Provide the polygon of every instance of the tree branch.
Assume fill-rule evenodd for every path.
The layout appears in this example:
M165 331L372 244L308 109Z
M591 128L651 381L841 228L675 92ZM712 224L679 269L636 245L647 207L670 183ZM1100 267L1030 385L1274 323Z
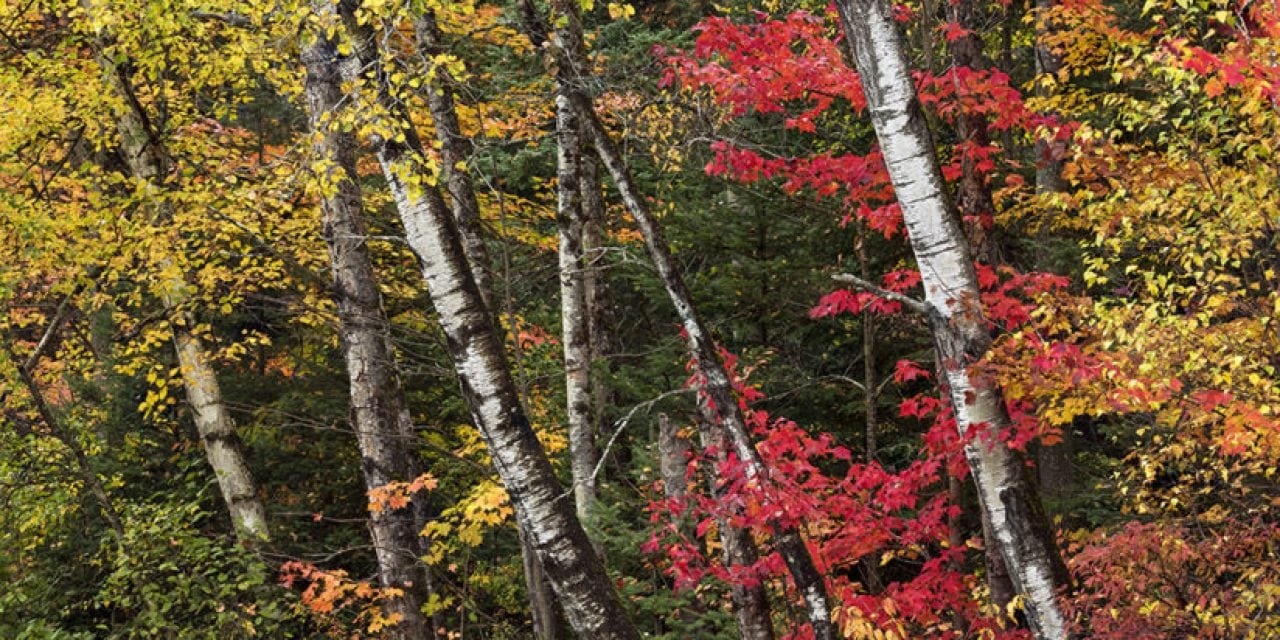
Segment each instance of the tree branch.
M923 301L895 292L882 288L851 274L836 274L832 276L835 281L846 284L850 284L857 288L891 301L898 302L916 313L929 317L931 309L929 305Z

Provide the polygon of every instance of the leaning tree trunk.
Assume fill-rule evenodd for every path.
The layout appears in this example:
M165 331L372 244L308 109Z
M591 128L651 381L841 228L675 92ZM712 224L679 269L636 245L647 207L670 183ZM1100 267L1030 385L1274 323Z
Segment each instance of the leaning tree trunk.
M610 324L609 297L605 275L605 208L597 158L587 150L580 158L580 182L582 206L582 253L585 264L585 298L587 322L589 376L591 391L594 435L598 438L611 425L607 409L613 401L612 390L601 369L614 348L613 335Z
M437 65L431 70L427 101L439 148L440 160L453 213L467 257L482 297L488 306L493 310L491 267L482 229L479 205L470 173L466 167L471 151L471 141L462 134L455 102L455 80L446 68ZM429 65L435 65L434 58L446 52L446 44L432 9L424 8L413 20L418 47Z
M456 108L456 79L444 68L436 64L435 57L445 53L448 46L431 7L424 7L413 19L418 50L431 68L427 101L439 149L440 159L452 210L480 295L492 313L497 314L498 310L493 287L493 272L484 238L479 205L473 180L467 166L472 148L470 139L463 135ZM535 636L539 640L554 640L563 626L563 621L543 572L529 543L530 537L522 533L520 539Z
M265 508L258 495L257 485L245 459L231 416L222 398L221 388L202 339L191 330L197 323L192 313L182 308L189 297L190 285L181 276L162 284L164 306L170 314L176 355L194 422L238 536L248 541L269 539ZM100 52L97 60L121 106L116 114L122 154L133 177L144 183L148 192L155 193L164 189L161 183L171 170L172 163L167 150L156 134L123 68ZM156 198L155 224L164 224L172 220L172 205L161 198ZM83 6L92 13L94 6L86 1Z
M767 469L754 447L729 379L715 345L697 313L681 274L677 271L664 236L632 180L628 168L612 140L596 118L589 98L577 92L574 96L574 104L579 116L587 122L596 151L614 179L624 202L641 231L652 259L681 320L696 370L702 379L704 386L698 405L703 419L712 425L720 425L726 430L729 442L745 467L748 476L767 481ZM831 614L824 578L818 569L799 531L793 527L777 525L773 543L781 554L806 604L809 618L818 640L837 637Z
M561 299L562 341L564 353L567 419L575 502L579 518L588 524L592 521L597 492L594 475L599 457L592 414L592 389L590 381L590 359L589 312L587 306L587 268L583 248L585 222L583 197L581 128L566 88L571 80L571 69L559 69L555 102L557 150L557 215L559 250L559 275ZM561 28L553 32L556 46L566 51L577 61L585 58L579 29Z
M754 447L728 376L715 345L697 313L682 276L676 268L663 233L631 177L629 167L596 115L592 99L583 84L587 75L581 51L563 47L561 43L581 42L581 26L577 5L566 0L553 0L551 8L557 27L552 49L559 72L557 76L557 95L566 98L616 186L625 206L635 220L645 240L648 252L682 322L691 355L704 386L698 405L706 424L721 426L750 477L767 481L767 469ZM782 556L804 600L817 640L828 640L836 637L825 581L799 531L792 526L777 526L775 545ZM547 32L539 21L531 27L535 37ZM531 8L524 13L536 15Z
M676 268L665 237L632 179L628 168L612 139L598 120L590 97L581 85L584 75L582 58L574 59L571 52L554 46L558 66L571 72L569 83L559 82L558 92L568 98L590 139L598 156L610 174L628 211L632 214L645 240L649 254L682 322L691 354L704 385L699 404L703 419L709 424L724 427L730 442L750 477L767 480L767 470L753 444L728 376L715 345L697 313L683 278ZM819 572L799 531L791 526L779 526L775 534L775 545L782 556L804 600L817 640L836 638L824 577ZM576 4L558 0L552 6L562 29L579 29Z
M372 141L405 229L407 243L417 255L465 397L518 518L572 625L579 638L639 640L639 633L629 619L569 500L562 499L564 491L520 404L494 320L477 287L454 218L440 193L427 181L427 163L421 144L400 106L389 97L374 54L374 41L367 27L359 23L349 2L339 5L358 56L343 65L344 78L355 86L368 83L393 118L404 143L379 137Z
M304 48L301 58L306 71L305 98L313 137L312 150L318 176L324 236L329 251L333 275L333 295L338 311L341 341L349 378L351 424L356 434L366 487L371 490L396 482L408 482L418 475L419 469L412 450L413 430L395 362L388 320L369 253L356 165L357 147L355 136L336 125L343 96L335 43L318 34L313 34L314 42ZM403 595L389 599L386 609L401 620L392 629L395 638L406 640L434 637L430 621L420 610L428 595L429 575L419 558L425 551L415 512L425 513L424 497L415 494L405 509L392 509L384 504L371 510L370 525L382 586L399 590Z
M939 365L945 374L957 423L963 436L972 428L980 431L965 450L977 486L980 504L988 516L994 538L1021 596L1030 628L1038 639L1060 640L1066 635L1065 620L1056 599L1056 590L1067 585L1068 577L1023 460L998 439L998 434L1010 424L996 380L971 366L988 351L991 339L981 305L971 253L948 198L931 139L910 75L910 70L888 0L839 0L837 4L881 147L898 198L922 278Z

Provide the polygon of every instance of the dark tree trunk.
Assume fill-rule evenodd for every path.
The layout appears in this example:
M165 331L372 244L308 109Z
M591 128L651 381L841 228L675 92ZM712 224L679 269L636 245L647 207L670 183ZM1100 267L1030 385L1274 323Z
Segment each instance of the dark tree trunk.
M1062 430L1062 440L1058 444L1040 447L1037 457L1039 480L1043 493L1052 501L1060 501L1068 496L1074 481L1074 432L1069 424ZM1045 99L1050 98L1057 83L1056 73L1061 69L1061 61L1044 41L1045 36L1051 32L1052 25L1046 14L1055 5L1055 0L1036 0L1036 41L1035 52L1036 72L1040 77L1037 81L1035 91L1038 98ZM1036 164L1036 192L1042 194L1065 192L1070 187L1062 176L1064 147L1061 142L1043 137L1038 137L1035 144Z
M962 174L957 190L956 206L964 222L964 227L975 257L981 262L994 265L999 261L998 247L991 235L995 210L991 192L984 176L969 153L965 153L961 160ZM953 67L980 70L986 67L983 55L983 43L976 22L976 8L973 0L957 0L948 6L950 21L970 31L950 43ZM983 114L970 110L959 115L956 124L960 139L969 147L978 148L990 145L988 122ZM972 101L982 98L978 96L960 96L963 101Z
M744 640L772 640L774 636L771 617L771 611L766 590L762 581L752 585L732 584L730 593L740 637ZM721 537L724 562L727 567L751 567L759 561L758 551L749 531L732 525L727 518L720 517L718 521L718 529ZM699 424L699 434L703 448L707 450L713 449L718 453L713 464L724 464L728 460L731 449L724 428L702 421ZM718 500L724 499L714 471L707 474L711 496Z
M324 237L329 251L333 276L332 289L340 324L340 336L349 379L351 425L356 435L366 488L373 489L395 482L408 482L421 473L413 452L414 433L395 362L390 330L368 249L362 199L356 167L357 145L354 135L335 126L343 96L336 46L318 34L312 34L313 41L301 53L306 72L305 97L313 137L312 152L317 165ZM385 506L371 510L370 525L382 586L402 590L403 596L388 600L387 610L401 619L391 630L394 636L406 640L433 637L432 623L420 610L428 595L427 567L417 559L426 552L417 513L425 513L424 496L414 495L408 508L395 510Z

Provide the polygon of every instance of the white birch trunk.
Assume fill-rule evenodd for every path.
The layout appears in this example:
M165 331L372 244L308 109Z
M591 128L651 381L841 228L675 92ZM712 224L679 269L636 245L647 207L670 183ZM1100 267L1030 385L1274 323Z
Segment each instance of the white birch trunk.
M650 256L682 322L695 365L704 378L705 392L698 402L705 423L723 428L750 477L767 482L767 471L753 445L729 379L714 343L698 315L682 276L676 269L663 233L631 178L629 167L596 116L592 99L582 86L586 64L581 47L582 37L577 5L566 0L553 0L551 4L557 26L552 47L557 66L557 96L565 98L613 180L625 205L640 229ZM775 534L775 543L804 599L816 640L836 638L824 577L819 573L799 530L784 527ZM525 0L522 4L527 15L537 15Z
M894 185L922 277L940 366L945 375L959 428L964 435L971 429L982 430L965 451L978 488L979 502L988 517L997 546L1008 567L1016 589L1024 597L1024 609L1031 631L1042 640L1061 640L1066 636L1065 621L1056 599L1056 590L1065 584L1061 561L1022 460L993 436L1009 424L999 389L990 377L969 369L988 349L990 341L968 244L952 209L936 159L934 145L923 118L897 28L892 18L890 3L884 0L838 0L837 4L860 76L878 139Z
M594 474L598 459L592 410L593 394L589 375L591 362L589 327L590 316L587 306L587 267L583 251L583 234L586 225L582 192L582 148L579 122L564 86L570 81L570 70L564 68L559 75L555 101L557 152L557 209L559 276L561 299L562 339L565 368L566 409L575 500L578 516L584 523L591 524L597 495ZM557 47L570 52L575 61L583 58L579 24L575 13L566 17L566 25L555 30L554 37Z
M428 107L439 147L441 163L451 207L466 253L482 297L489 308L493 309L491 266L481 224L480 209L470 173L466 167L471 150L471 141L462 135L455 103L455 80L445 68L435 67L430 81L427 95ZM446 45L432 9L426 8L413 19L419 49L430 64L430 58L446 51Z
M380 138L372 141L405 229L407 242L419 258L425 280L468 404L521 525L578 636L590 640L639 640L639 633L629 619L604 569L574 511L522 409L492 315L480 295L451 212L438 191L427 183L421 146L413 129L404 127L404 144ZM348 81L370 81L390 113L402 115L386 94L376 73L362 74L362 62L373 61L373 40L344 5L344 21L354 37L358 57L342 67Z

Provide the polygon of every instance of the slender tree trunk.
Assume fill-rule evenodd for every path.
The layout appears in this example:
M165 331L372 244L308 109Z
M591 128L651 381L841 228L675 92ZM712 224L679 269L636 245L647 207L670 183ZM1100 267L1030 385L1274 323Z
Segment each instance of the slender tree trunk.
M194 316L181 308L187 300L190 286L183 278L163 283L163 301L171 316L175 349L194 423L205 450L207 459L214 472L237 534L244 540L265 540L269 538L265 509L258 495L257 485L247 464L232 419L222 398L221 389L203 342L192 330L196 323ZM154 193L164 188L160 183L168 174L172 165L167 149L158 138L123 69L104 55L98 54L99 64L122 105L116 114L122 154L133 177L146 183L147 189ZM156 224L163 224L172 220L171 204L158 199L155 216ZM87 0L83 6L90 12L97 11Z
M214 471L237 533L244 540L267 540L269 536L264 505L258 497L257 485L247 464L231 417L222 398L221 389L215 371L209 363L207 351L199 338L188 330L195 320L188 315L177 320L185 326L175 324L174 337L178 359L189 404L210 465ZM171 309L177 306L176 300L170 299L165 302Z
M519 528L522 553L522 564L529 593L533 635L536 640L554 640L560 636L560 617L552 591L546 587L547 578L537 557L528 534L523 528Z
M744 640L770 640L774 638L769 601L763 582L748 585L742 584L730 584L730 593L740 637ZM720 517L717 521L722 544L723 559L726 567L750 567L758 562L758 551L749 531L732 525L727 518ZM703 449L715 449L717 453L715 464L727 463L731 449L725 430L721 426L699 421L699 433ZM723 498L716 475L714 472L708 474L709 489L713 498L718 500Z
M580 126L566 90L569 70L561 69L555 101L557 148L557 219L559 234L559 274L561 298L562 339L564 353L568 430L575 500L578 516L585 523L591 523L597 492L593 476L599 456L595 441L595 430L592 415L592 391L590 383L590 347L586 268L583 249L584 222L581 161L582 151ZM555 30L556 46L572 53L574 59L583 59L583 44L576 36L581 30L569 28Z
M592 101L582 84L586 75L584 58L574 56L575 51L558 46L561 42L581 42L581 28L577 5L565 0L554 0L551 8L558 31L571 31L568 35L557 34L552 48L558 68L557 95L567 97L601 161L613 179L625 206L636 221L645 239L647 249L681 319L696 368L704 380L704 392L699 401L700 411L706 423L723 427L749 476L767 481L767 471L753 445L728 377L715 346L697 314L682 277L676 269L664 236L631 178L629 169L612 140L597 118ZM836 638L825 582L798 530L786 526L775 533L775 543L805 601L817 640ZM532 41L545 41L547 29L528 0L522 0L521 8Z
M959 136L967 148L961 160L962 174L957 190L956 206L964 224L965 233L972 247L973 255L982 263L995 264L999 261L997 245L991 235L994 223L995 208L991 192L986 182L986 176L978 169L969 149L985 147L990 144L988 124L984 114L969 110L958 115L956 123ZM983 43L976 22L976 8L973 0L958 0L947 5L950 21L970 31L950 43L953 68L982 69L986 66L983 55ZM961 95L961 100L976 100L975 96Z
M413 430L395 362L390 330L368 249L362 199L356 167L357 145L353 135L334 126L343 96L336 48L334 43L314 33L314 41L303 49L302 61L306 70L305 98L313 137L312 150L318 173L324 236L329 251L333 275L333 293L340 323L340 335L349 378L351 423L357 437L366 487L371 490L395 482L409 482L421 472L413 453ZM401 590L404 595L388 600L387 612L398 615L401 621L391 629L395 637L406 640L433 637L432 623L419 610L428 596L429 577L419 557L425 551L416 512L425 512L424 496L414 495L408 508L393 510L385 505L371 510L370 527L383 586Z
M456 80L444 67L434 66L428 95L428 108L431 114L452 211L481 297L496 317L498 310L494 296L493 267L488 255L474 182L467 167L472 149L471 140L462 134L456 107ZM545 574L530 543L530 537L521 530L521 548L535 637L539 640L555 640L561 633L564 622ZM428 64L434 64L433 59L447 50L447 44L432 9L426 7L413 21L419 50Z
M681 320L696 370L704 380L704 392L698 403L705 422L725 427L731 444L751 477L767 481L767 470L754 447L729 379L715 345L697 313L682 277L676 268L663 234L631 179L629 170L611 139L596 118L589 98L577 92L574 96L574 103L579 115L588 125L596 151L614 179L625 204L640 228L650 255ZM819 572L799 531L790 527L778 527L775 536L775 546L785 560L798 589L804 598L817 640L836 637L824 579Z
M407 244L416 252L466 399L518 518L577 635L589 639L639 639L639 633L629 619L570 502L562 499L564 492L521 406L495 323L474 279L455 220L440 193L424 179L426 163L421 144L399 105L389 99L379 72L369 31L356 20L351 4L341 4L345 24L354 37L357 58L342 66L345 79L354 84L368 83L397 122L403 143L379 137L372 141L405 229Z
M484 239L479 206L472 179L467 167L472 149L471 140L462 134L455 102L455 80L445 68L436 65L432 70L428 95L428 105L440 150L440 158L452 210L469 263L475 276L477 286L487 306L493 309L491 267ZM432 64L435 57L445 52L446 44L433 10L427 7L413 19L415 34L419 48L428 64Z
M11 343L6 336L4 347L22 383L27 390L37 414L53 436L67 449L76 467L76 471L99 505L100 511L119 547L123 542L124 532L121 520L101 480L90 464L88 455L72 433L67 430L46 402L38 383L31 372L41 356L43 342L25 362L14 351ZM62 319L56 315L49 328L48 335L55 334Z
M994 265L1000 261L998 245L992 236L995 209L992 195L984 174L979 171L973 159L966 153L961 162L962 174L957 190L957 210L962 217L964 230L973 254L979 262ZM973 0L960 0L948 6L950 20L969 32L950 43L953 67L977 70L987 66L983 54L983 46ZM1003 610L1013 597L1014 589L1006 566L997 545L987 544L983 550L991 598ZM957 129L961 140L974 149L990 144L988 123L983 113L961 113L957 119ZM984 539L989 541L992 529L987 511L979 510ZM976 99L969 95L961 99Z
M947 195L931 138L917 98L899 34L887 0L838 0L837 4L889 172L894 185L922 277L939 364L944 372L957 422L963 436L971 429L981 430L965 450L978 489L979 503L989 518L994 540L1005 561L1017 590L1023 597L1029 626L1037 639L1062 640L1067 630L1055 593L1068 584L1068 577L1023 460L999 441L998 435L1009 423L995 379L971 367L987 351L991 340L981 304L971 253Z
M587 321L589 381L591 389L591 409L594 437L598 438L610 427L610 418L607 410L613 399L612 391L601 370L612 352L614 344L610 322L609 299L605 274L605 215L598 160L590 151L589 147L584 147L580 160L580 181L582 208L582 251L584 270L584 293Z
M589 98L578 91L573 96L574 107L588 127L597 153L613 178L625 205L639 226L650 255L682 322L696 369L704 381L704 393L698 404L704 420L711 424L723 426L727 431L730 442L751 477L767 480L767 471L753 445L728 377L716 348L697 313L682 277L676 269L664 236L631 178L629 170L612 140L596 118ZM775 533L775 546L782 555L804 600L818 640L836 637L824 579L819 572L799 531L786 526Z
M1035 148L1036 160L1036 188L1038 193L1067 191L1068 185L1062 176L1063 160L1063 145L1057 141L1041 137L1036 140ZM1055 0L1035 0L1036 15L1035 30L1036 44L1034 48L1036 73L1041 76L1058 73L1061 67L1061 61L1044 41L1044 38L1051 30L1047 14L1055 4ZM1051 82L1041 77L1037 82L1035 91L1038 98L1050 98L1058 81L1056 75Z
M878 370L875 313L868 309L862 312L862 329L863 381L865 401L864 442L864 460L869 464L877 461L878 409L880 391ZM872 277L868 247L869 237L869 227L864 223L859 223L855 249L860 275L865 281L871 281ZM880 593L883 589L877 560L873 555L862 559L861 563L865 586L869 593Z

